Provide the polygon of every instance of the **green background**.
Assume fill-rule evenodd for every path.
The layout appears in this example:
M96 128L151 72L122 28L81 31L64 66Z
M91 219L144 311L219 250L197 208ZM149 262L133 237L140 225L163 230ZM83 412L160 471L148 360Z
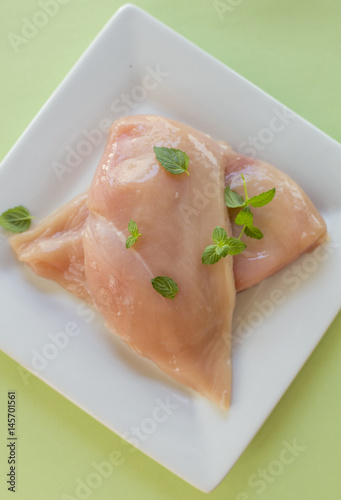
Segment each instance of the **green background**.
M222 483L209 495L201 493L138 451L130 453L121 439L36 378L26 372L4 354L0 353L0 499L15 498L19 500L61 500L64 494L74 495L77 478L86 479L93 470L91 463L105 461L112 450L120 450L125 461L89 496L92 500L127 499L245 500L250 499L340 500L341 496L341 428L340 424L341 338L341 317L340 313L313 354L258 434ZM331 0L221 0L228 8L220 17L212 0L142 0L135 3L247 78L340 142L341 138L341 36L340 32L341 2ZM24 17L31 19L40 8L37 0L19 0L8 2L1 0L0 55L1 66L0 91L0 159L5 155L79 57L108 20L123 3L116 0L71 0L60 8L59 13L26 44L14 51L8 39L9 32L20 34ZM17 416L19 433L17 493L7 493L4 476L7 471L6 456L3 440L6 430L6 395L8 390L16 390L18 399ZM295 439L305 449L295 461L284 469L262 493L247 483L249 477L278 458L285 440L291 442Z

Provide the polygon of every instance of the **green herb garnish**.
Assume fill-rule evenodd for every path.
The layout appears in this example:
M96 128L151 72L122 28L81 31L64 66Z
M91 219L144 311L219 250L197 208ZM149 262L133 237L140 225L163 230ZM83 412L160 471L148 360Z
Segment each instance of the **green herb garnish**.
M243 226L240 234L238 238L230 237L229 239L225 230L219 226L215 228L212 234L212 238L215 245L211 245L205 248L202 257L203 264L213 264L217 262L222 258L228 255L236 255L242 252L248 246L240 239L244 233L249 237L257 239L263 238L263 234L260 229L253 225L253 215L250 208L250 205L254 207L262 207L271 202L275 195L276 189L274 188L250 198L248 196L245 179L242 173L241 175L243 182L245 194L245 199L240 195L227 186L225 190L225 202L228 208L239 208L243 209L237 215L234 222L238 225Z
M128 224L128 231L132 234L127 238L126 243L126 248L130 248L131 246L135 244L139 236L141 236L141 234L139 232L136 222L131 219Z
M253 225L253 215L250 208L250 205L254 207L262 207L271 202L275 195L277 189L273 188L250 198L248 196L246 184L243 174L241 174L243 182L245 195L245 199L240 195L234 191L231 190L229 186L226 187L225 192L225 201L228 208L242 208L242 209L235 218L235 223L243 226L240 234L238 238L240 240L244 232L249 237L257 239L263 239L263 234L261 230Z
M202 255L202 264L213 264L217 262L222 258L228 255L236 255L241 252L246 248L246 244L239 239L232 237L228 238L226 231L222 227L217 226L214 230L212 234L212 239L215 244L210 246L206 247Z
M171 148L159 147L153 147L156 158L165 169L169 172L173 174L178 175L186 172L187 176L189 174L188 170L189 158L186 153L180 150Z
M231 190L230 186L227 186L225 190L225 203L228 208L242 208L246 207L250 205L254 207L262 207L266 205L271 202L274 197L276 192L275 187L265 192L259 194L250 198L248 196L245 179L243 173L241 175L243 182L245 195L245 199L235 191Z
M174 299L176 294L179 290L178 286L173 279L170 278L166 276L158 276L150 280L152 284L152 285L155 290L164 297L172 299Z
M253 226L253 215L248 205L246 207L241 210L236 217L234 222L239 225L243 225L242 231L238 239L240 239L243 233L252 238L259 239L263 238L263 234L259 228Z
M232 208L237 208L242 207L245 205L245 201L243 197L234 191L230 189L230 186L227 186L225 190L225 202L227 207Z
M31 219L34 218L30 213L29 210L22 206L18 206L3 212L0 216L0 225L6 230L15 233L21 233L29 229L31 223Z
M248 203L254 207L262 207L266 205L271 202L275 195L276 190L277 189L274 188L255 196L248 200ZM244 182L246 181L243 178Z

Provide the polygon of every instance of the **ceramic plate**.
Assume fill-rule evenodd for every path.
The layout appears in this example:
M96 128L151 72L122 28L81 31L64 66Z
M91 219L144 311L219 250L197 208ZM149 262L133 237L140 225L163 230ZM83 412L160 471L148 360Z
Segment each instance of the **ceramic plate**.
M310 196L325 218L331 238L326 244L251 290L238 294L234 324L233 375L233 399L229 412L224 413L202 398L176 384L148 361L139 357L106 331L101 318L56 285L34 276L25 266L17 264L4 235L1 239L0 346L3 351L105 425L138 447L145 453L202 491L209 492L220 482L238 458L288 387L338 312L340 304L341 256L341 200L339 196L341 181L341 146L243 78L138 8L129 5L119 10L88 49L27 129L3 162L0 171L0 211L19 204L25 205L40 219L85 189L90 182L103 149L108 126L123 114L155 113L179 120L229 143L242 152L267 160L292 176ZM129 270L122 269L122 277L129 280Z

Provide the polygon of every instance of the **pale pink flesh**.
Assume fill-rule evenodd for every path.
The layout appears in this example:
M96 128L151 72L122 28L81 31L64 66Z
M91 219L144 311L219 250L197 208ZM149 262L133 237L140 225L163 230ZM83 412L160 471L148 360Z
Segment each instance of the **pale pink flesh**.
M84 270L84 259L83 236L88 215L88 211L86 203L87 193L84 193L65 205L43 220L38 225L23 233L15 235L10 238L10 243L17 256L18 260L26 262L37 275L57 282L76 296L88 302L92 303L87 285Z
M258 241L243 237L248 246L245 252L234 258L234 274L237 291L248 288L274 273L303 253L312 249L326 239L326 225L313 204L292 179L268 164L239 155L226 145L219 145L205 135L178 123L156 117L143 116L120 119L112 129L108 143L93 183L89 201L92 214L88 222L87 194L81 195L41 222L33 230L11 237L11 244L19 259L29 265L36 274L57 282L78 297L93 304L87 278L97 306L102 312L108 323L132 348L153 360L168 374L219 403L224 407L228 406L230 386L223 383L230 380L229 349L229 328L233 307L230 264L226 258L213 266L201 265L201 251L211 243L211 232L217 224L229 228L222 196L214 192L214 184L220 190L222 168L226 169L225 182L240 194L244 194L240 173L244 173L250 197L275 186L277 191L274 200L267 207L253 208L255 225L263 230L264 238ZM190 175L172 176L159 166L152 150L153 145L182 148L190 155ZM162 298L151 288L150 281L153 274L164 274L173 277L181 290L174 301ZM143 235L129 251L124 246L129 218L139 219L139 228ZM87 223L87 277L84 271L83 234ZM242 227L232 224L233 235L238 236ZM154 244L142 245L147 233ZM194 325L199 334L186 335L186 331L192 331ZM177 357L172 358L166 336ZM219 366L223 376L215 377ZM146 304L153 304L150 313L146 309ZM232 221L237 212L229 211ZM152 326L146 329L147 320Z
M325 222L313 203L293 179L266 162L249 158L230 150L226 164L226 170L225 183L241 195L245 196L241 174L243 174L246 182L248 196L251 197L276 187L276 193L274 199L266 207L251 208L254 215L254 225L262 230L264 235L263 239L257 240L243 235L242 240L248 245L245 250L234 258L234 271L236 290L240 291L249 288L275 273L290 263L303 253L312 250L326 239L327 231ZM238 237L241 231L242 227L233 222L239 209L229 210L232 223L233 236Z
M231 386L230 340L232 315L235 302L235 293L231 256L213 265L203 265L201 259L203 248L212 243L211 234L216 225L222 226L231 234L227 211L223 200L224 183L223 155L218 144L206 136L185 125L156 116L135 116L118 120L111 129L108 144L89 191L88 204L90 214L84 240L86 277L94 302L105 318L108 326L136 351L155 362L164 372L225 408L229 406ZM173 147L186 152L190 159L189 174L173 175L160 166L155 157L153 146ZM174 300L163 297L152 288L151 279L159 275L171 277L178 285L179 291ZM198 211L190 220L186 219L187 208L193 206L197 191L203 191L209 181L217 187L217 193L209 199L204 209ZM135 220L142 235L133 247L126 249L125 242L129 234L127 228L130 219Z
M244 191L240 174L245 174L249 194L254 195L273 187L277 189L276 196L269 207L252 209L255 215L254 224L262 229L265 237L261 240L253 240L244 236L243 240L247 243L247 250L234 258L234 271L236 290L240 291L249 288L275 273L305 252L309 252L324 241L327 236L325 222L309 198L293 180L269 164L240 155L221 143L225 160L226 171L225 182L242 195ZM57 213L43 221L34 229L11 238L13 248L16 252L19 259L29 264L38 275L57 281L72 293L89 301L88 291L83 268L84 253L82 246L82 237L87 211L85 194L60 209ZM184 207L183 216L190 221L205 204L202 193L192 199L197 203ZM72 229L72 224L77 224L78 213L82 216L82 231ZM239 237L241 227L232 223L233 235ZM61 221L68 228L63 235L58 225ZM237 214L237 210L229 210L232 221ZM48 241L52 237L53 253ZM59 220L57 227L53 226ZM40 239L45 240L42 245Z

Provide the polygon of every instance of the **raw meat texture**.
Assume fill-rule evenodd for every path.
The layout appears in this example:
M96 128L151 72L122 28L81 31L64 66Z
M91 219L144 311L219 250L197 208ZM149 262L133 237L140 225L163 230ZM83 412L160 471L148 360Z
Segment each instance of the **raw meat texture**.
M86 204L87 192L65 205L43 220L35 227L25 232L11 237L10 243L17 256L18 260L22 261L29 265L36 274L45 278L55 281L79 298L92 304L87 285L84 270L84 259L83 236L88 215L88 209Z
M251 287L279 270L304 252L311 250L326 239L326 226L318 211L300 187L286 175L267 163L240 155L225 143L218 144L207 136L189 127L164 118L146 115L120 119L112 126L108 143L91 187L87 206L87 193L79 196L28 231L14 236L9 240L19 260L28 264L36 274L55 281L78 297L97 307L106 319L108 326L136 351L157 363L165 372L226 408L229 404L231 372L230 357L230 327L235 295L231 270L232 258L228 257L211 266L201 264L202 251L211 242L211 233L216 225L224 226L228 233L238 237L241 228L233 223L231 229L223 199L223 173L225 169L225 184L244 195L240 173L244 173L250 197L276 186L276 196L269 206L253 209L255 225L261 228L265 238L258 240L243 237L248 246L244 252L234 258L234 278L237 291ZM174 147L186 151L190 158L189 175L172 175L160 167L153 152L153 146ZM162 297L151 287L150 278L164 274L175 279L180 289L174 301ZM142 235L131 249L124 248L130 217L137 222ZM232 222L237 211L229 210Z
M265 237L261 240L253 240L247 237L243 237L248 246L244 252L234 258L234 273L236 290L241 291L255 285L275 273L305 252L309 252L324 241L327 235L325 222L309 198L293 180L269 164L236 153L225 143L220 143L225 164L225 185L230 184L233 189L244 195L240 174L244 173L249 194L254 195L276 186L276 195L270 206L265 208L253 208L255 225L262 229ZM54 214L42 222L34 229L11 238L12 245L20 260L28 263L37 274L56 281L79 297L91 303L84 272L84 254L82 246L82 238L87 212L85 194L60 209L60 213ZM200 193L195 198L196 206L185 206L183 212L186 220L190 220L206 203L204 194ZM60 226L59 220L68 227L65 237L58 228L54 228L55 219ZM77 226L79 215L82 219L81 230L73 230L70 222L74 220ZM240 227L232 223L233 235L239 237ZM237 210L228 210L233 222ZM44 244L36 244L34 240L43 237ZM55 255L62 255L60 262L56 261Z
M257 208L251 207L254 215L254 225L260 228L264 235L264 239L258 240L243 236L243 240L247 244L247 248L240 254L234 257L234 271L236 290L240 291L249 288L275 273L293 261L303 253L311 251L325 240L327 236L326 225L322 217L312 202L294 180L273 166L261 160L255 160L236 153L230 149L227 159L225 183L235 191L244 196L244 191L241 174L245 177L249 198L274 187L276 187L276 195L268 206ZM238 237L242 228L232 222L233 236ZM239 210L229 210L231 221L233 221Z
M162 370L181 383L194 389L225 409L229 407L231 387L230 336L232 315L235 303L235 292L231 256L221 260L216 265L203 265L201 259L203 248L212 243L211 236L214 226L223 226L231 236L231 231L224 199L224 174L222 149L215 141L188 126L160 117L147 115L122 118L113 124L105 152L99 164L88 195L89 219L84 237L85 271L93 301L104 317L109 328L116 333L135 351L155 362ZM153 151L153 146L178 148L189 155L189 174L173 175L160 166ZM179 291L174 300L163 297L153 289L150 279L160 275L170 276L179 285ZM126 250L125 241L129 234L127 228L130 219L135 220L142 235L132 248Z

